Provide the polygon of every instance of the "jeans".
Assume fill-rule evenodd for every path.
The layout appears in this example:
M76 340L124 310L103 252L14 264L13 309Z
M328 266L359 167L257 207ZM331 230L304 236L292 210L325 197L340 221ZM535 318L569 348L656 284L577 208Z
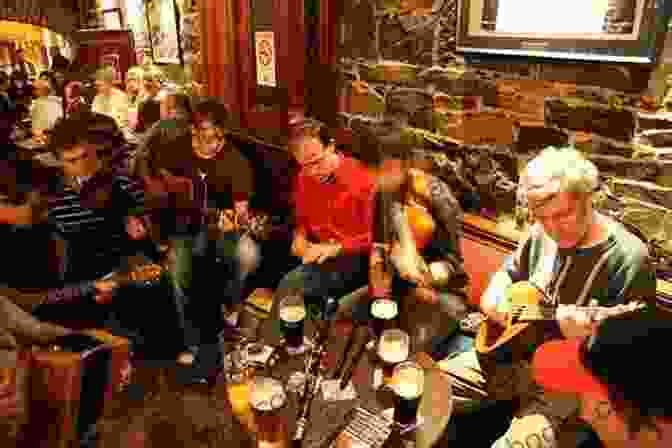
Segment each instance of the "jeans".
M185 237L174 240L175 256L176 260L174 273L178 287L185 295L188 302L186 309L186 324L195 345L217 342L219 333L225 326L222 311L222 305L233 305L241 303L245 279L256 266L256 247L252 240L242 240L236 233L227 233L223 237L214 240L209 238L207 231L202 231L192 237Z
M533 381L529 363L524 361L508 364L501 362L494 363L482 358L472 349L440 361L441 368L450 372L453 379L453 391L454 413L467 413L475 411L492 404L497 400L518 400L519 407L507 432L493 444L491 448L507 448L535 446L550 448L558 447L558 430L563 423L577 412L579 403L576 399L546 392Z
M277 289L276 297L280 300L288 294L297 290L302 293L309 312L315 317L323 316L328 297L340 301L347 294L367 284L368 280L368 254L343 256L326 261L322 264L313 263L309 264L302 264L286 275L280 282Z

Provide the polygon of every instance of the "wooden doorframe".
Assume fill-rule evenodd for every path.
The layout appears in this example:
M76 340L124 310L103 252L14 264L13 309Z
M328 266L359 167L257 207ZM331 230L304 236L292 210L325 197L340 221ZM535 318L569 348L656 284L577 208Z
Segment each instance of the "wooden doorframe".
M223 97L240 120L240 128L251 128L269 126L286 126L289 112L306 112L310 98L306 98L307 77L314 71L307 69L307 65L318 63L322 71L335 74L337 58L337 33L339 0L319 0L319 61L306 61L306 37L304 0L272 0L274 32L276 51L276 64L278 87L287 93L287 104L279 111L262 112L257 109L256 82L256 66L253 36L250 29L252 13L250 0L200 0L203 29L202 49L204 53L204 63L207 63L208 95ZM327 101L326 110L332 110L336 117L337 97L335 85L320 97L320 101ZM222 29L227 23L224 11L226 1L233 10L235 17L235 33L228 33ZM222 58L226 40L232 40L229 47L234 53Z

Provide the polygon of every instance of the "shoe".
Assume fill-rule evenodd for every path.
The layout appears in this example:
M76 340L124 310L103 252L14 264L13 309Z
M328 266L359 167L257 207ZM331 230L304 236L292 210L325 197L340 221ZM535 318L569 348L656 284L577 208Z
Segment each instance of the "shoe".
M233 325L225 319L223 328L220 334L222 339L226 341L235 341L240 339L242 335L240 329L237 325Z
M203 345L197 351L193 364L190 366L185 366L178 371L178 381L184 385L190 385L203 384L211 387L215 384L220 373L224 367L224 362L222 350L219 344L214 343Z

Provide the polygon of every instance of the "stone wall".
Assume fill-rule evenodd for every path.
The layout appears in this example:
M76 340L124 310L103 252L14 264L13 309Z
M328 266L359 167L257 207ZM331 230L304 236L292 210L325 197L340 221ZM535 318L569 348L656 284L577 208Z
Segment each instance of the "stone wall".
M563 63L466 65L454 51L457 19L457 0L344 0L345 4L340 28L339 47L340 96L339 107L340 124L356 132L359 127L394 128L397 136L395 143L411 151L420 149L432 153L444 153L466 183L481 194L483 207L480 211L504 220L513 218L515 205L514 183L520 166L542 148L549 145L575 144L596 163L614 194L598 202L600 207L638 228L657 250L666 253L672 234L672 219L668 219L672 205L672 150L672 114L656 113L660 101L648 89L652 74L651 70L621 65ZM406 14L409 4L422 8L423 14ZM361 156L372 148L365 145L354 146Z

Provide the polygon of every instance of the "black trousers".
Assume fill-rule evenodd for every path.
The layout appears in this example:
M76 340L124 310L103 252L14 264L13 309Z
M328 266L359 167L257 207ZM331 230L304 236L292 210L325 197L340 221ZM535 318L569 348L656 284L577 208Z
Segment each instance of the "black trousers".
M96 304L91 297L74 303L45 304L37 307L33 312L36 318L74 328L106 328L114 334L129 338L132 344L134 353L145 359L174 362L178 354L186 348L183 305L168 275L164 275L157 283L147 284L136 283L119 287L111 304L104 305Z

